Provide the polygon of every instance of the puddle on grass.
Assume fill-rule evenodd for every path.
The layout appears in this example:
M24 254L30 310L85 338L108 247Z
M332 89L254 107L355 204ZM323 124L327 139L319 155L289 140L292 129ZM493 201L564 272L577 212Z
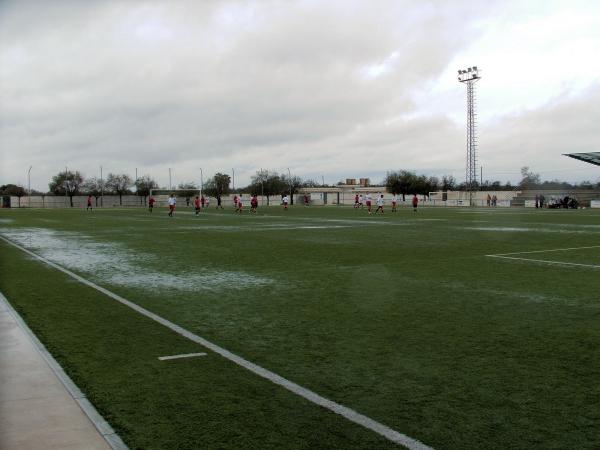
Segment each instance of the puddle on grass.
M94 242L90 237L75 233L62 233L40 228L29 228L17 230L4 230L0 232L6 238L65 268L90 274L96 279L123 286L145 289L173 289L196 292L209 290L216 291L227 289L239 289L270 284L272 280L238 271L225 271L207 270L176 274L149 270L138 263L156 260L156 256L139 252L131 252L119 244Z

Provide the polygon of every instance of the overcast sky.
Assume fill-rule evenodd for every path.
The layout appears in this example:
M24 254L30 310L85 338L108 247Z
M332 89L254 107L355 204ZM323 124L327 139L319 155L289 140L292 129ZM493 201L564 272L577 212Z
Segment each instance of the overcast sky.
M27 171L31 165L31 188L45 190L51 176L67 167L90 177L108 173L149 174L166 187L170 167L173 184L200 180L200 167L206 179L217 171L235 173L235 186L245 185L260 167L332 183L348 177L370 177L374 183L383 180L386 171L404 169L435 176L450 174L463 182L466 156L466 87L457 81L457 70L477 65L483 78L476 84L479 119L479 157L485 179L517 182L521 166L529 166L544 179L600 181L600 168L568 158L561 153L600 151L600 1L585 1L353 1L51 1L0 1L0 184L19 183L27 187Z

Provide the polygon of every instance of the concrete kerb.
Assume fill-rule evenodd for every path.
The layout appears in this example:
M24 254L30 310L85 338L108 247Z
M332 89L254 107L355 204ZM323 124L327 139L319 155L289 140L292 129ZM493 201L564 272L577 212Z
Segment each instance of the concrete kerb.
M68 392L86 415L110 447L115 450L129 450L128 446L124 443L114 430L98 412L85 395L70 378L41 342L35 335L8 301L4 295L0 291L0 309L6 310L13 318L18 325L31 341L37 351L63 385Z

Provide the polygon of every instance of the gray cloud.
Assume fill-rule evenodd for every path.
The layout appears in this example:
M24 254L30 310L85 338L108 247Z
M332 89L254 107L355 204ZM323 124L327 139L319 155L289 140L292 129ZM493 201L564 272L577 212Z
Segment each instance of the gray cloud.
M167 168L173 168L176 181L197 180L200 166L206 175L236 167L236 184L245 184L257 168L287 169L307 178L325 176L330 183L347 176L370 176L379 182L386 170L403 168L463 176L464 128L439 114L409 120L402 117L415 111L413 92L433 82L467 43L478 36L477 21L494 13L496 6L473 7L468 1L437 5L421 2L376 1L338 2L103 2L5 2L0 8L0 86L4 95L0 110L0 143L3 149L0 182L23 182L28 165L33 165L34 187L45 188L50 177L66 165L96 176L101 164L108 171L149 173L166 185ZM529 119L500 122L487 129L486 146L510 153L522 164L513 148L536 121L551 120L542 113L530 113ZM498 157L492 163L502 169L509 166ZM590 130L571 121L584 134ZM581 148L589 148L582 137Z

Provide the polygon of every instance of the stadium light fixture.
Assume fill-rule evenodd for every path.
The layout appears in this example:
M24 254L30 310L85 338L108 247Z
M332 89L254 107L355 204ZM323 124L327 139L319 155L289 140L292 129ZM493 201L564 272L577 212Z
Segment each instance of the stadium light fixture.
M463 71L459 70L458 81L467 85L467 146L466 169L465 183L466 189L469 193L470 205L473 206L474 191L476 190L477 184L477 125L476 127L477 118L474 83L480 79L477 66L472 66Z

